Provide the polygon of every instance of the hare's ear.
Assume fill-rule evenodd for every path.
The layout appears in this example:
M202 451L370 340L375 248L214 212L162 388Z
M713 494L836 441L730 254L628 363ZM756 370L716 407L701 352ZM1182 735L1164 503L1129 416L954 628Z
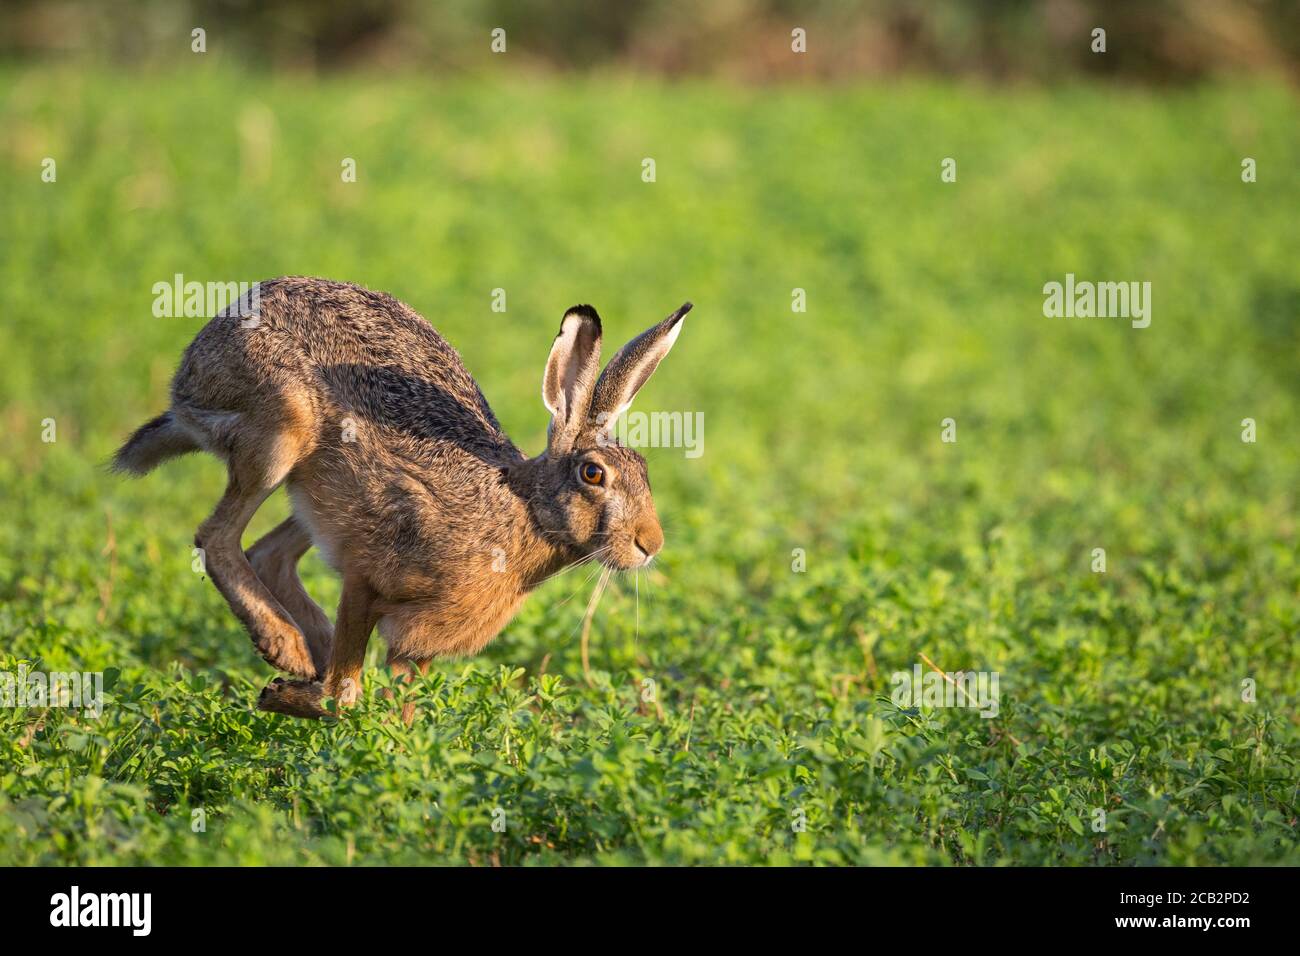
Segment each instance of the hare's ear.
M599 363L602 332L600 318L590 305L577 305L567 310L545 366L542 390L543 399L552 416L548 429L548 451L553 454L564 454L570 449L587 416Z
M612 428L616 419L626 409L674 344L682 328L682 318L692 309L692 303L686 302L668 317L625 344L609 362L597 381L591 404L591 414L600 430L607 431Z

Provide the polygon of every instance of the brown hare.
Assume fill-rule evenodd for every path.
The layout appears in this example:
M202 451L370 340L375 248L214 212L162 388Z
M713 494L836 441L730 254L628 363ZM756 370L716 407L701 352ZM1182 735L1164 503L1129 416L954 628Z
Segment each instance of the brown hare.
M545 366L541 395L551 414L546 451L529 459L503 433L484 396L452 347L415 311L389 295L340 282L292 276L255 286L251 319L244 300L213 318L188 346L172 384L170 409L137 430L115 456L115 469L141 476L168 458L202 449L222 459L229 469L226 492L195 534L210 576L268 663L303 680L274 680L261 694L259 708L300 716L321 717L325 695L347 704L358 698L366 645L376 624L388 647L388 663L401 675L437 656L475 654L505 626L533 587L566 567L596 558L614 570L646 565L664 544L642 456L614 442L609 429L674 344L690 302L625 345L599 374L602 325L595 309L583 304L566 311ZM334 625L306 593L295 568L313 543L342 578L342 594ZM286 481L293 514L244 552L240 538L257 508Z

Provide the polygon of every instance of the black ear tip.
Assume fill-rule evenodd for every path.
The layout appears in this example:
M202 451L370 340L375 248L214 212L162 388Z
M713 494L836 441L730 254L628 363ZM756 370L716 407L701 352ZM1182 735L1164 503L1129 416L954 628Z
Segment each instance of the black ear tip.
M693 309L693 302L687 301L674 312L670 317L671 320L678 320L688 313Z
M566 318L571 315L577 315L591 319L598 323L600 322L600 318L596 310L590 304L577 304L566 310L565 315Z
M579 304L573 306L566 310L561 325L561 333L565 322L572 316L576 316L588 320L594 324L596 335L601 334L602 330L600 317L592 305L584 304Z

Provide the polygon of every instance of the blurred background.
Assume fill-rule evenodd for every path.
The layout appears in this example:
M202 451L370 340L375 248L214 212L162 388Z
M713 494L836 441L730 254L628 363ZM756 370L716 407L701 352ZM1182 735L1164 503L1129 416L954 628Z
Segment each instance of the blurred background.
M174 40L196 26L207 29L212 56L277 68L309 71L410 68L445 74L482 68L489 55L487 33L498 26L516 39L512 58L518 68L570 71L615 65L673 75L717 76L749 81L852 79L919 73L1018 81L1062 81L1081 74L1157 83L1189 82L1227 73L1269 71L1295 79L1300 75L1300 5L1290 0L912 0L725 0L699 4L660 0L511 0L420 2L416 0L288 0L276 4L248 0L113 0L8 0L0 9L0 56L19 58L86 58L135 67L171 63L189 51ZM1100 25L1113 38L1104 57L1094 56L1083 38ZM793 27L806 29L811 57L788 56Z
M86 733L65 713L36 728L24 712L0 708L0 862L150 863L603 860L717 862L1295 863L1300 712L1300 176L1300 4L1292 2L779 2L28 2L8 0L0 10L0 666L121 670L115 705ZM267 720L250 707L270 675L218 593L193 567L193 535L225 484L217 461L190 455L137 482L107 474L103 464L132 429L167 406L170 376L206 316L155 316L153 286L176 277L219 284L295 274L343 279L394 294L422 314L458 349L508 432L528 455L545 447L541 368L565 307L590 301L603 315L607 351L692 299L682 336L633 409L703 414L703 455L645 448L667 544L652 573L611 585L592 624L589 670L579 650L586 568L547 583L480 658L439 663L423 692L440 700L408 740L386 751L382 700L347 747L330 745L331 730ZM947 712L905 716L890 704L888 677L925 654L943 668L999 671L1004 705L998 722ZM1086 281L1151 282L1151 323L1045 317L1042 287L1070 273ZM338 580L313 550L301 564L307 589L330 610ZM562 719L533 714L541 674L571 690ZM280 492L255 517L248 544L288 511ZM207 842L189 832L191 805L223 818ZM480 821L498 799L512 808L508 835ZM1100 806L1116 811L1104 840L1085 824ZM809 833L791 836L792 800L808 811ZM1242 704L1241 678L1258 682L1258 707ZM655 709L639 696L646 678L661 688ZM490 52L493 29L506 30L506 54ZM791 51L793 29L806 29L807 53Z

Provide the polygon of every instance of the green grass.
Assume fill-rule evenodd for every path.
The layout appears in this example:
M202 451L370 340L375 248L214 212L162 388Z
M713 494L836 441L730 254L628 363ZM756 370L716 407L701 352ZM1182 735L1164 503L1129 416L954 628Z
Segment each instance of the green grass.
M8 70L1 78L0 434L0 669L105 670L114 682L99 721L67 710L0 709L0 863L752 863L1205 864L1297 863L1300 595L1295 496L1300 486L1300 136L1290 93L1263 86L1152 93L1088 86L1040 92L921 85L833 90L665 85L616 77L507 83L352 77L316 83L204 71L141 77ZM541 366L563 308L590 300L620 342L691 297L697 310L637 408L704 412L705 455L647 451L668 544L651 578L612 586L592 624L590 687L578 651L585 572L547 584L478 659L439 663L414 690L423 714L410 730L396 723L373 640L365 702L333 724L298 722L251 709L270 673L211 584L191 571L192 535L223 486L218 463L193 456L134 483L106 475L101 464L130 429L165 406L169 374L202 320L153 318L151 286L178 273L205 282L310 274L352 280L407 300L459 348L507 429L529 454L544 445ZM924 654L945 670L997 671L1002 699L995 720L962 708L897 708L889 680ZM1044 318L1042 286L1064 277L1153 282L1153 324ZM303 564L308 588L329 608L338 585L314 553ZM279 493L250 528L249 542L287 512ZM1240 182L1241 157L1258 160L1259 182ZM958 159L958 182L939 183L939 162ZM357 159L358 183L340 182L342 158ZM43 157L57 159L57 183L40 182ZM807 290L808 312L791 313L792 288ZM508 312L490 311L492 289L507 289ZM640 181L642 158L657 160L657 183ZM942 419L956 419L958 442L940 441ZM1257 420L1258 442L1240 441L1245 417ZM1107 572L1092 573L1093 548L1106 548Z

